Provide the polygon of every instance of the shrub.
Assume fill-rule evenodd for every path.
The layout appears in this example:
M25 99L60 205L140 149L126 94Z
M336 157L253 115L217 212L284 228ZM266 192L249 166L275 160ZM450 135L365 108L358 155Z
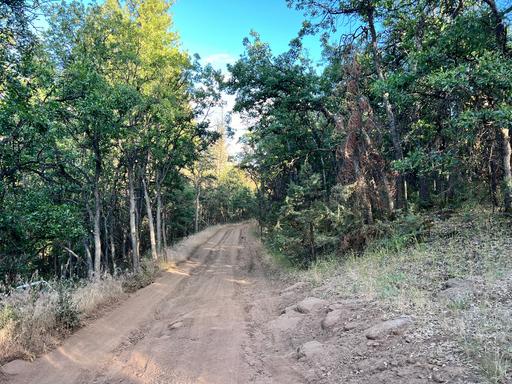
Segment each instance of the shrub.
M133 292L146 286L152 283L155 279L159 273L160 269L157 263L152 260L148 258L141 259L140 271L136 273L132 273L127 275L123 282L122 287L127 292Z

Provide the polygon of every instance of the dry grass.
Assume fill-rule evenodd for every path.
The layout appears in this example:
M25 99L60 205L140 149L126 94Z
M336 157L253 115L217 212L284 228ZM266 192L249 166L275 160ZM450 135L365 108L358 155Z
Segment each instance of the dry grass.
M2 306L0 310L0 362L16 358L32 358L37 354L43 352L48 348L53 347L58 341L58 324L57 317L59 300L57 292L44 293L36 297L31 292L25 292L21 293L16 293L2 300Z
M428 327L456 339L457 348L462 352L461 360L465 360L481 378L482 382L495 383L512 383L512 238L510 234L510 219L484 210L453 214L450 218L432 217L433 223L430 235L420 241L401 241L400 235L376 242L361 255L353 255L342 259L330 259L319 261L298 278L324 287L333 296L349 298L356 297L379 302L389 313L413 315L419 326ZM457 279L470 287L463 298L446 297L445 284L449 279ZM442 326L437 329L431 325L441 320Z
M80 286L72 292L71 297L72 304L80 314L86 315L90 315L99 308L112 303L120 299L124 294L122 278L114 278L110 275L106 275L102 279L89 282Z

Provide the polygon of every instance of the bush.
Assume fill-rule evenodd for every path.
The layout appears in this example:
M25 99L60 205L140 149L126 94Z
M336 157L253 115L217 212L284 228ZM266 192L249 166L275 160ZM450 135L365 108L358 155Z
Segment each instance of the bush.
M58 301L57 305L55 309L55 313L56 325L63 330L69 331L74 329L78 327L80 323L80 313L77 308L77 306L73 303L71 294L67 288L62 284L58 284Z
M127 292L133 292L146 286L150 284L155 280L159 273L160 269L157 263L152 260L148 258L141 259L140 272L128 274L124 280L122 285L123 289Z

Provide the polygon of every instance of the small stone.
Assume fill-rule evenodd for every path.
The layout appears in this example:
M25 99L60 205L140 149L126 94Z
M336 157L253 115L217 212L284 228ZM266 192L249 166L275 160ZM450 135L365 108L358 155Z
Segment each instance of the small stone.
M391 334L393 335L397 335L403 332L406 328L412 324L412 320L408 317L402 317L382 322L368 329L365 336L371 340L379 339Z
M172 330L177 329L183 326L185 324L181 321L179 321L168 325L168 329Z
M313 297L308 297L303 300L297 304L296 309L297 312L301 313L306 314L312 311L314 311L326 306L327 305L327 301L325 300Z
M326 330L331 329L337 325L341 320L342 314L343 313L341 310L337 309L327 313L326 317L322 320L321 325L322 329Z
M474 291L474 287L472 282L468 280L452 278L446 281L443 287L443 290L439 293L439 297L446 300L456 302L463 302L468 299L473 295Z
M301 315L295 312L294 313L286 312L280 316L276 319L271 321L269 324L272 329L283 332L295 329L299 323L301 319Z
M298 282L284 289L282 293L288 293L301 290L307 286L307 283L305 282Z
M359 325L358 323L354 322L348 322L344 324L343 329L345 331L350 331L358 327Z
M345 308L345 305L342 303L333 303L328 306L328 311L333 311L343 309Z
M374 370L380 372L387 370L388 366L388 363L382 359L375 364Z
M299 348L298 347L297 354L298 358L307 357L305 358L310 358L310 359L321 354L324 350L324 346L322 343L313 340L304 344Z

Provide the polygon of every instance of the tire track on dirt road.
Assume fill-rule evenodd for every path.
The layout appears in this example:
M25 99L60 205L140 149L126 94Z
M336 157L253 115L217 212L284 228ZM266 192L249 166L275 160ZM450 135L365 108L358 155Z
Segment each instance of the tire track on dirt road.
M78 331L64 342L61 347L31 362L20 362L15 369L9 369L8 382L14 384L87 384L94 383L155 384L160 383L173 384L202 383L215 384L246 383L302 383L300 375L287 375L290 379L284 381L274 374L281 371L288 362L278 357L278 367L272 365L272 359L261 359L256 367L251 356L261 356L269 346L264 341L249 335L252 321L245 308L256 296L260 298L274 294L266 290L267 284L263 274L259 273L252 245L256 240L251 237L251 224L224 225L201 245L192 250L188 258L178 264L178 268L166 272L151 285L137 292L108 314ZM273 309L267 308L270 317Z

